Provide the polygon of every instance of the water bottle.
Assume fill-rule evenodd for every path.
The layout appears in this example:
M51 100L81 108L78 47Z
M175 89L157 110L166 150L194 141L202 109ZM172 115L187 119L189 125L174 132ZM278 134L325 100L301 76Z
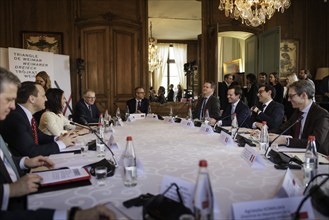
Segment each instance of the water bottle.
M308 185L310 180L316 175L317 175L318 165L318 158L316 144L315 140L315 136L309 136L308 138L308 142L305 154L304 161L304 185L306 186Z
M109 119L110 121L108 111L107 109L104 114L104 126L107 127L109 126Z
M193 120L192 109L190 106L188 112L187 120Z
M171 119L173 116L173 112L172 107L170 107L169 116Z
M99 121L97 129L97 133L99 137L96 141L97 155L99 157L105 157L105 146L102 140L104 141L104 120L102 114L100 114Z
M130 113L128 105L127 104L125 116L125 120L127 121L130 115Z
M205 160L200 160L199 163L199 170L195 191L193 204L194 202L194 208L195 220L210 220L214 219L214 199L209 176L207 168L207 161Z
M206 125L208 125L210 120L209 112L207 108L205 111L204 117L204 121Z
M150 104L148 107L148 114L152 115L152 111L151 106Z
M127 136L126 141L126 147L124 152L123 153L123 178L124 186L128 187L132 187L137 185L137 173L136 160L136 156L131 136Z
M266 121L264 121L263 120L262 125L260 136L260 152L261 154L265 154L269 146L268 128Z
M117 119L121 118L120 108L118 106L116 112L116 117Z
M235 139L237 130L238 128L238 123L236 115L236 113L233 114L233 119L231 125L231 136L234 140Z

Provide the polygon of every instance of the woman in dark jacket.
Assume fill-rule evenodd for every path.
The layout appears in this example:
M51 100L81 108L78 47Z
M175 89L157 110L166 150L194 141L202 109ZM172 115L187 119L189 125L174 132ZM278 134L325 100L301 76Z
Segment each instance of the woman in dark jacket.
M274 98L272 99L275 101L281 103L283 102L283 98L284 88L280 82L278 73L274 72L273 72L269 74L269 79L270 85L272 85L276 90L276 94Z

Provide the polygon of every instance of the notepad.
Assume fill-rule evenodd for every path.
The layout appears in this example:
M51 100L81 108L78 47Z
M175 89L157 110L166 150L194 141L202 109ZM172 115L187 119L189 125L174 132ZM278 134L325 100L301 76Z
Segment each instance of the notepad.
M87 180L91 178L90 174L86 169L82 168L75 168L71 169L67 169L49 170L48 171L34 172L38 175L42 177L41 186L45 186L61 184L72 182Z

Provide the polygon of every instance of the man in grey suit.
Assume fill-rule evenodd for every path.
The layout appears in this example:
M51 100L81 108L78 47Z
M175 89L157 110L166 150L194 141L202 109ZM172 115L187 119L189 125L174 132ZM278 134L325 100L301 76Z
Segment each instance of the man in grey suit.
M296 110L289 120L285 123L278 129L273 130L276 133L281 133L291 125L301 118L300 123L298 122L290 129L286 133L286 135L291 135L292 138L283 137L279 137L276 141L279 145L286 145L289 147L295 147L306 148L309 135L315 136L316 140L317 148L318 152L329 155L329 113L324 109L312 101L315 93L315 89L312 83L306 80L301 80L295 82L288 87L288 98L292 105ZM275 136L271 135L270 139L274 139Z
M199 119L203 120L206 110L208 110L210 119L210 121L215 121L219 119L220 117L220 106L219 99L213 95L215 88L216 87L214 82L212 82L208 81L204 83L203 88L203 93L202 98L199 99L197 104L193 112L193 119Z

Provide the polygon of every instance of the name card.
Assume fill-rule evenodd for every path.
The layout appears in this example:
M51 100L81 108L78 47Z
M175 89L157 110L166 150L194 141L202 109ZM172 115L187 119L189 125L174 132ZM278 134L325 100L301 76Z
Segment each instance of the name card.
M164 120L164 122L169 123L174 123L175 122L173 117L165 117Z
M157 115L153 113L150 113L146 115L146 118L153 119L159 120L158 119Z
M227 133L222 131L220 134L220 142L226 146L231 146L229 147L235 146L235 143L233 139L230 134Z
M181 123L183 127L193 128L194 126L194 122L191 120L182 119Z
M302 196L303 192L303 188L302 184L296 176L292 173L290 169L288 168L286 172L283 180L282 185L278 192L276 197L280 198L289 197L295 197Z
M245 202L236 203L232 204L231 215L231 219L257 220L258 219L293 219L292 217L296 210L303 197L294 197L292 198L283 198ZM314 213L309 198L303 205L299 214L301 218L299 219L315 219Z
M241 157L253 168L264 168L265 166L264 160L262 158L257 152L248 145L247 144L241 154Z
M130 119L132 121L141 119L145 119L145 113L132 113L134 114L130 114L128 118L128 121Z
M214 133L213 129L210 125L206 124L203 123L200 128L200 132L202 133L209 134L213 134Z

